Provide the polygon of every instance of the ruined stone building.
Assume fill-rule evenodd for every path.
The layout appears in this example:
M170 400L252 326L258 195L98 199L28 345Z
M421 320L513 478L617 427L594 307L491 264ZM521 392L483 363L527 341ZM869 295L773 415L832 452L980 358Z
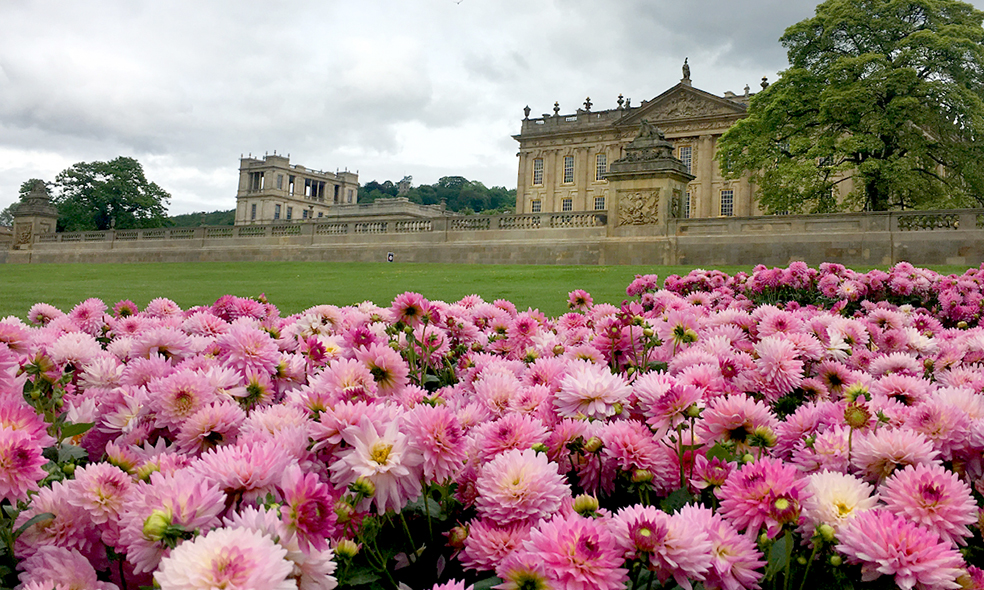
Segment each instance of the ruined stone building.
M636 106L619 95L616 108L596 111L589 97L575 113L562 114L558 103L554 103L553 112L532 119L527 106L520 133L512 137L519 142L519 155L517 187L517 213L610 210L614 197L610 180L606 177L610 165L626 155L625 148L640 132L643 120L647 120L664 132L666 139L673 145L673 154L694 178L687 184L676 217L750 216L760 214L753 198L754 188L746 177L734 180L726 179L715 156L718 139L731 125L745 116L750 94L747 85L742 96L727 92L722 97L692 87L689 68L685 62L684 75L679 83L661 94Z

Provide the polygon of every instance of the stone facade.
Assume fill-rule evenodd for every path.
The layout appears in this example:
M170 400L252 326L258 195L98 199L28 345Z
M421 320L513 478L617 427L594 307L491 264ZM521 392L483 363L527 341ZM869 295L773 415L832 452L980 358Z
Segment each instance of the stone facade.
M727 180L715 158L717 141L728 128L746 115L747 104L752 95L747 88L742 96L729 92L720 97L693 87L689 75L689 66L685 66L683 79L677 85L638 106L633 106L619 95L616 109L593 111L590 98L575 113L563 115L555 102L553 114L545 113L541 118L530 118L528 106L519 135L512 136L520 143L517 185L517 213L556 212L567 210L609 210L616 195L607 176L609 165L626 155L626 146L638 135L644 118L662 130L673 148L673 155L684 163L687 173L693 176L680 197L680 216L686 218L757 215L761 213L754 202L754 188L747 178Z
M294 221L301 221L329 216L339 207L357 204L359 183L357 174L348 171L333 173L314 170L298 165L290 165L289 157L273 154L262 158L246 157L241 160L235 224L242 225Z

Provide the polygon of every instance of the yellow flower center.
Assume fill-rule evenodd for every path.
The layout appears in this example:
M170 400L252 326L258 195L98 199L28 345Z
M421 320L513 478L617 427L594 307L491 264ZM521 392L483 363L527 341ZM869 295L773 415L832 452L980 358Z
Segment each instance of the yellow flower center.
M376 442L370 450L370 458L377 463L381 465L387 462L392 446L392 445L381 442Z

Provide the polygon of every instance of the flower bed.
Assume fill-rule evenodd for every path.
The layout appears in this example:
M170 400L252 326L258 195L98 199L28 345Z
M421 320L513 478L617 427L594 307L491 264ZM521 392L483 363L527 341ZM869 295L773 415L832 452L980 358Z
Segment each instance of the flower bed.
M901 263L889 272L858 273L833 264L814 269L796 262L785 269L756 268L750 276L697 270L684 277L637 276L622 307L593 303L588 292L571 292L569 313L557 318L472 296L450 305L405 292L384 309L368 302L351 308L320 305L286 318L269 302L225 296L211 306L182 310L169 300L155 299L141 312L128 300L112 307L90 298L66 313L40 302L29 311L29 325L10 317L0 323L0 530L4 581L33 590L56 588L258 588L402 587L415 589L650 588L867 587L984 588L982 528L984 524L984 327L980 327L984 267L948 277Z

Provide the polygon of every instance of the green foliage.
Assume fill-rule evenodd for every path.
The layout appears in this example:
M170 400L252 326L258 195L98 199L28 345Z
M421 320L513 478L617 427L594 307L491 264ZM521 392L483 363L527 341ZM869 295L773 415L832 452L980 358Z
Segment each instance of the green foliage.
M235 209L223 211L217 210L209 213L203 212L199 212L177 215L170 217L170 225L177 227L219 226L230 226L234 225L235 217Z
M58 207L60 216L58 226L59 231L76 231L161 227L169 224L165 208L171 196L155 183L148 181L140 163L135 159L121 156L111 161L105 162L78 163L58 174L55 183L59 194L52 200Z
M13 225L13 208L18 204L15 202L0 211L0 226L5 226L9 227Z
M425 205L435 205L445 201L448 211L471 213L479 212L489 214L515 210L516 189L507 190L503 187L487 187L479 181L472 181L460 176L447 176L439 179L437 183L413 187L404 195L412 202ZM368 203L380 198L390 198L398 196L398 185L388 180L382 183L373 180L359 188L359 203Z
M984 203L984 145L978 141L984 131L984 13L968 4L954 0L829 0L817 7L815 16L789 27L779 41L787 48L790 66L775 83L751 99L748 117L735 124L720 140L718 158L732 163L731 177L749 170L758 185L762 207L770 212L823 213L845 208L879 210L898 208L941 208ZM843 204L832 194L849 178L855 188Z

